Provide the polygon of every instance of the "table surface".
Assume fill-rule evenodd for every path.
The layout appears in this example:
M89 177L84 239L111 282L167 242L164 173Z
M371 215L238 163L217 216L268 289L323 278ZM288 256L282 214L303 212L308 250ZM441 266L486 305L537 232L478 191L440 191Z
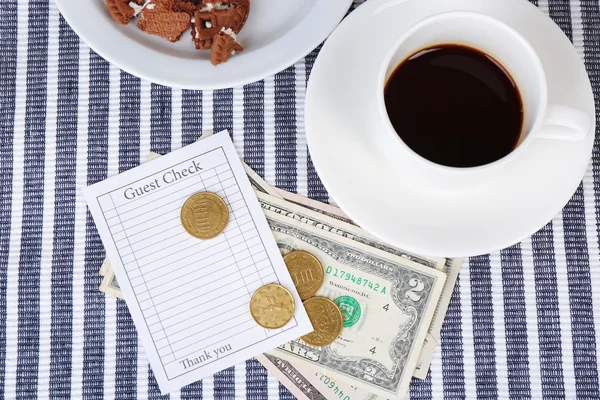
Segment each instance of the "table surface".
M138 79L110 65L79 40L49 0L1 0L0 5L0 335L0 394L7 398L59 397L88 398L158 398L160 394L124 301L100 294L98 269L106 254L81 194L81 188L138 165L151 151L165 153L195 141L205 129L230 131L239 154L271 184L323 201L330 200L308 155L303 122L305 87L317 50L293 66L265 80L233 89L203 92L171 89ZM560 214L530 238L505 250L465 260L443 328L441 340L426 381L413 380L411 398L600 398L597 351L600 329L600 286L591 283L600 279L600 166L599 129L591 163L581 185ZM540 0L536 4L553 18L573 42L584 60L593 86L597 109L600 104L600 15L599 0ZM169 398L210 398L287 399L293 397L253 359L172 393Z

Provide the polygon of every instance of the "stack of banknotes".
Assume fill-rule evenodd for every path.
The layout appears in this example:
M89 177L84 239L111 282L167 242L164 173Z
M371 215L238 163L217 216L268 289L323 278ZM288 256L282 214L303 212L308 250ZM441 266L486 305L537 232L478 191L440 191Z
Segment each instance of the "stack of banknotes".
M324 282L317 295L326 297L336 302L344 317L344 328L335 343L322 347L312 346L298 339L257 357L258 361L299 399L335 399L350 400L402 398L407 391L412 377L425 379L435 349L440 339L440 332L462 260L431 257L415 254L389 245L369 234L353 223L339 208L272 187L246 165L247 174L283 256L293 250L305 250L319 258L325 270ZM123 297L109 260L105 260L99 273L105 277L99 289L109 295Z

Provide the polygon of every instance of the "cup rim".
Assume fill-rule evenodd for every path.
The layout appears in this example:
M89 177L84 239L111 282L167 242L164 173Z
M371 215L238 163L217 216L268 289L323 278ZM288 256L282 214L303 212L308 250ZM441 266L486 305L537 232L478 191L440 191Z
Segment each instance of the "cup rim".
M403 33L390 48L382 63L377 82L377 105L388 135L416 160L425 166L444 172L461 173L470 173L484 171L495 168L515 158L524 151L528 144L535 138L531 133L537 131L542 123L548 103L548 94L546 77L542 63L532 45L516 30L502 21L484 13L473 11L448 11L429 16L416 22ZM386 80L386 73L394 55L403 42L416 31L436 20L456 16L483 19L508 31L524 46L531 55L531 59L537 70L540 81L540 108L526 137L509 153L501 158L490 163L471 167L456 167L439 164L429 160L414 151L402 140L390 121L386 108L384 96ZM520 136L524 134L523 127ZM501 60L496 61L502 65Z

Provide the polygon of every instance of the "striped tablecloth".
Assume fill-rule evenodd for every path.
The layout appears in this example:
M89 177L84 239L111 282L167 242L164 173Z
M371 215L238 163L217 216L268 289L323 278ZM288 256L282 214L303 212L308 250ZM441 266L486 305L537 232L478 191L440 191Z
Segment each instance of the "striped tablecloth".
M160 394L125 303L97 291L101 278L97 272L106 253L81 195L81 188L138 165L151 151L165 153L195 141L203 129L229 129L239 154L271 184L323 201L329 200L307 153L303 121L305 87L317 50L279 74L247 86L211 92L176 90L146 82L121 71L91 51L70 29L53 3L46 0L0 0L0 394L7 398L158 398ZM441 342L426 380L412 382L411 398L600 398L597 351L600 337L600 149L596 141L592 164L572 199L554 220L522 243L492 254L474 257L465 262L444 325ZM551 16L570 38L586 63L598 105L600 93L600 15L599 0L541 0L536 4ZM264 399L293 397L253 359L175 392L169 398Z

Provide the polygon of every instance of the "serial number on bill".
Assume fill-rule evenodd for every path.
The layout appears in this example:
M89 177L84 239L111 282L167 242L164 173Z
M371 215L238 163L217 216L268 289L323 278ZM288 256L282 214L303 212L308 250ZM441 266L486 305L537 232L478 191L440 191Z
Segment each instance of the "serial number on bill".
M327 266L325 270L326 274L342 279L346 281L352 282L359 286L371 289L372 291L384 294L387 292L387 287L378 283L362 277L358 277L352 273L329 266Z

